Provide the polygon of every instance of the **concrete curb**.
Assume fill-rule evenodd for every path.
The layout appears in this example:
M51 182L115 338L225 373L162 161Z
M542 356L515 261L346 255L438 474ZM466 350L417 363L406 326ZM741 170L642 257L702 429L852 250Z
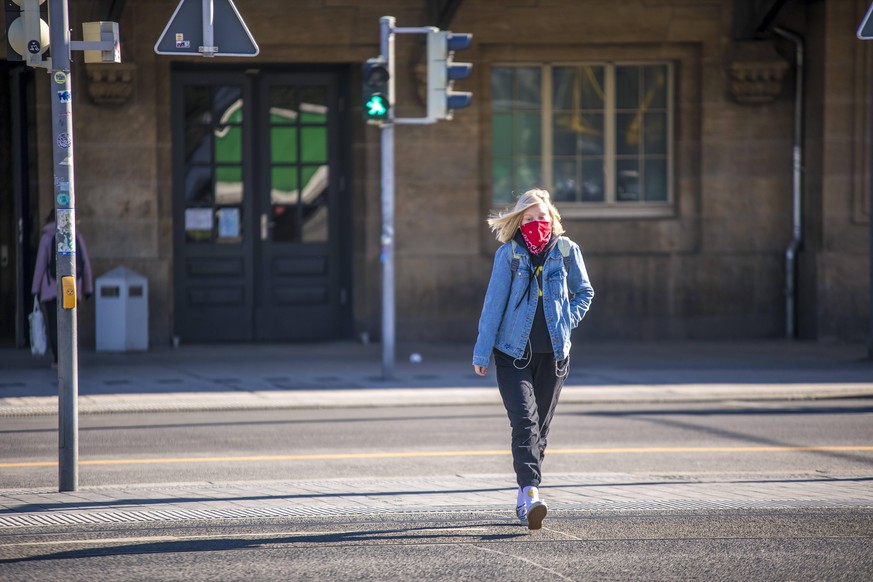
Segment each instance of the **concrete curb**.
M141 393L79 396L79 414L143 413L148 412L204 412L211 411L328 408L353 408L468 405L499 405L501 401L496 388L397 388L375 389L297 390L213 392ZM564 386L561 397L561 403L590 404L701 403L705 402L840 399L845 398L873 398L873 383L811 383L807 384L685 384L586 386ZM50 415L58 414L57 396L0 398L0 417Z

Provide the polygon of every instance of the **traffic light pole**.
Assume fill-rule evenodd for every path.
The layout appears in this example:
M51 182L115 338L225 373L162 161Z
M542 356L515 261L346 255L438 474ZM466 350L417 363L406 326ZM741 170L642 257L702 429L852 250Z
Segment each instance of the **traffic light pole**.
M394 34L426 34L432 31L434 27L395 28L395 17L385 16L380 18L380 54L387 62L389 78L389 112L388 119L380 124L381 138L381 203L382 225L380 241L381 245L382 280L382 361L383 379L388 380L394 379L396 326L395 273L394 190L395 165L394 160L395 140L394 136L395 124L429 124L437 121L430 118L394 118L395 49Z
M51 63L50 71L52 123L55 221L57 226L56 247L51 252L57 253L56 281L62 282L57 299L59 426L59 492L76 491L78 487L78 398L76 279L76 236L72 131L72 99L70 69L70 38L67 0L49 0Z
M394 378L395 348L395 289L394 266L394 125L392 100L394 95L394 17L386 16L380 19L380 52L387 60L389 76L389 117L387 122L381 125L381 203L382 223L381 238L382 286L382 360L383 376L386 381Z
M379 21L379 51L388 63L389 102L388 113L388 120L380 124L382 147L382 235L380 239L382 249L382 375L385 380L394 379L396 312L394 273L394 125L399 124L429 124L437 121L428 117L394 118L394 34L427 34L435 29L429 26L413 28L394 28L394 16L383 16Z

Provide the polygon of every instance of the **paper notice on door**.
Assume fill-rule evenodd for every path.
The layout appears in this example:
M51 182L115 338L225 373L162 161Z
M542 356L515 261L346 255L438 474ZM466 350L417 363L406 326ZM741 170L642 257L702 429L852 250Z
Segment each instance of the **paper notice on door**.
M212 231L212 208L187 208L185 211L185 231Z
M240 239L240 208L223 208L218 210L218 234L219 240L231 241Z

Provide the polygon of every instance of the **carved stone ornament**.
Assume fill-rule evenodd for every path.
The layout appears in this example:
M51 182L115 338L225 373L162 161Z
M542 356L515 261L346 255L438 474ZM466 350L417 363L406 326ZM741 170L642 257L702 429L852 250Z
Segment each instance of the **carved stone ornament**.
M728 61L729 84L730 95L736 102L746 104L760 104L775 101L782 90L784 79L790 65L776 50L771 41L746 41L735 42Z
M85 65L87 80L87 92L92 102L99 106L119 106L124 104L129 100L133 93L137 65L129 63L118 63L98 64L90 63Z

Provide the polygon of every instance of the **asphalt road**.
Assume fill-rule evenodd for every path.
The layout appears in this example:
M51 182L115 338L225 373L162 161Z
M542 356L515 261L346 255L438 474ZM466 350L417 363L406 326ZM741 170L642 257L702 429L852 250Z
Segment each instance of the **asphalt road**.
M157 528L132 525L56 531L7 536L0 548L0 576L4 581L151 580L489 580L512 581L597 580L869 580L873 569L871 511L834 511L622 514L557 517L535 536L505 521L476 515L454 516L450 522L443 517L404 515L377 520L311 520L302 524L260 519L257 523L224 522L185 527L174 525Z
M116 484L396 476L410 477L511 472L508 419L500 406L285 410L237 412L85 415L80 416L80 486ZM828 401L643 405L560 405L553 425L544 471L560 473L613 472L673 473L742 471L775 474L800 471L848 473L873 471L873 451L851 451L852 446L873 445L873 400L835 400ZM0 488L50 487L57 486L57 419L44 417L4 417L0 426ZM796 450L824 446L835 450Z
M866 507L803 508L799 506L767 509L569 510L555 512L541 531L531 533L500 513L467 511L242 519L171 521L90 525L51 525L0 531L0 579L7 580L608 580L870 580L873 576L873 509ZM80 486L273 480L426 477L503 474L511 481L507 420L501 408L482 406L119 415L83 415L80 420ZM689 481L732 472L778 482L782 474L798 488L797 475L851 474L856 487L873 476L873 400L643 405L560 405L547 455L546 473L590 474L616 472L639 475L638 484L652 477L682 474ZM3 418L0 427L0 489L56 487L57 435L52 417Z

